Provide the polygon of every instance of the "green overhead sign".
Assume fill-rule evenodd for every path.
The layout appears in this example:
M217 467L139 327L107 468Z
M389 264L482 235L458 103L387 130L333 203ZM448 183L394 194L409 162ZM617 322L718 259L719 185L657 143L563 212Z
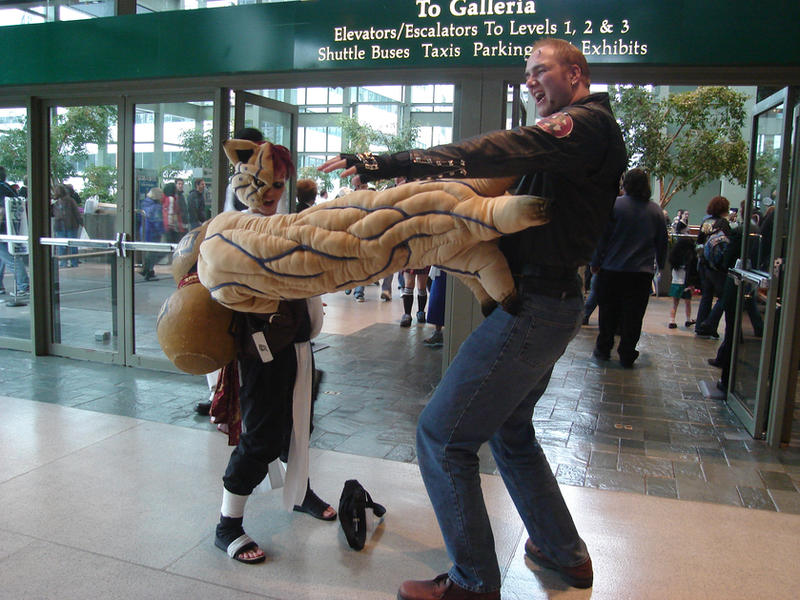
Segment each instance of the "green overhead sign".
M532 43L543 37L566 38L585 53L590 63L617 64L720 66L800 66L800 39L794 27L800 20L799 1L703 0L455 0L312 0L181 11L0 28L1 84L11 85L293 71L312 71L334 69L497 67L522 67Z

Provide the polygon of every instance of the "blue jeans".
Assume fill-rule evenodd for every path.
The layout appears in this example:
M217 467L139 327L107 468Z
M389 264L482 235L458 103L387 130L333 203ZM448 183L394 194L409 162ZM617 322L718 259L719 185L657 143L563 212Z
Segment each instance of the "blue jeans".
M16 293L25 293L29 292L29 279L25 263L24 256L11 254L8 249L8 244L5 242L0 242L0 263L6 267L10 273L14 273L15 281ZM0 289L4 288L0 279Z
M63 230L55 229L55 237L70 238L77 238L79 234L79 229L70 230L64 229ZM74 247L62 247L56 247L58 257L59 256L70 255L78 255L78 248ZM76 258L68 260L59 260L59 266L67 266L67 264L72 267L77 267L79 262L76 256Z
M579 536L546 457L536 439L532 421L534 406L546 389L555 364L579 329L583 306L581 297L559 299L527 293L521 295L521 310L515 317L497 308L464 342L422 414L417 429L417 448L420 471L435 512L453 566L448 574L454 582L470 591L489 592L500 589L500 575L493 536L480 485L478 450L483 443L488 441L500 474L533 543L561 566L576 566L588 558L586 546Z

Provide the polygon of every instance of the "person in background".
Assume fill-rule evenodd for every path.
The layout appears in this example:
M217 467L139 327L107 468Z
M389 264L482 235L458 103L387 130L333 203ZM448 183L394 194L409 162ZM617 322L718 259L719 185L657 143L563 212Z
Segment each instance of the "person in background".
M670 322L668 326L671 330L677 328L677 324L675 320L678 307L681 299L685 300L685 327L690 327L696 323L692 318L691 303L694 283L696 279L696 266L697 258L694 241L690 238L685 237L677 239L669 255L669 260L672 271L672 277L669 295L673 300Z
M186 232L180 210L180 204L177 199L177 189L174 181L164 184L163 191L164 196L162 200L164 231L165 241L169 243L177 243L183 236Z
M206 190L206 181L201 176L194 179L192 192L190 192L186 202L188 219L188 223L189 231L199 226L209 218L206 202L205 194Z
M298 213L314 205L316 201L317 193L317 187L316 182L312 179L299 179L296 184L297 190L297 199L295 205L295 212Z
M162 203L164 195L161 188L153 187L147 193L141 207L144 214L142 219L140 239L147 242L162 242L164 235L164 225ZM152 252L144 252L142 268L139 272L147 282L156 279L154 267L162 253Z
M53 229L55 237L78 239L79 229L83 224L83 219L76 202L66 186L62 184L56 184L54 191L55 199L51 206L51 215L53 219ZM61 256L67 254L76 256L63 263L59 260L59 266L70 267L77 267L79 262L77 257L78 249L74 247L60 247L57 255Z
M78 206L80 206L82 201L81 197L71 184L64 184L69 194Z
M630 369L640 354L635 348L641 335L642 322L647 306L656 265L662 270L665 264L668 243L665 220L659 205L650 201L651 191L648 173L635 167L624 174L622 185L624 194L616 199L611 220L592 260L592 269L598 277L597 287L599 314L599 330L593 354L599 360L609 360L617 331L622 331L617 349L621 365Z
M426 323L425 310L428 295L427 290L427 280L430 267L426 267L421 269L408 269L403 271L404 281L405 286L402 292L402 297L404 313L400 321L400 327L410 327L412 320L412 312L414 299L415 283L416 281L417 307L416 317L418 325Z
M445 321L445 302L447 278L446 273L437 267L431 267L429 275L432 280L430 295L430 300L426 317L428 323L435 325L435 332L428 338L424 339L423 343L428 346L435 347L441 347L443 344L443 334L442 332Z
M703 324L711 311L714 298L721 297L724 284L725 274L712 268L708 263L703 255L702 248L708 238L716 228L723 228L730 231L730 227L727 219L729 212L730 204L727 198L723 196L715 196L710 201L706 209L707 214L701 224L696 242L699 249L698 273L701 285L701 296L696 317L695 334L718 338L717 328L719 319L713 324L713 329L706 329L707 324ZM718 221L725 220L724 224Z
M175 184L175 195L179 208L179 217L181 221L181 226L184 233L189 230L189 218L188 207L184 191L185 181L181 178L177 178L174 180Z
M6 269L14 278L14 290L6 304L10 306L21 306L26 304L30 291L30 285L28 273L25 266L24 257L18 254L12 254L9 248L9 243L0 242L0 296L5 296L7 292L3 280ZM4 167L0 165L0 234L7 234L7 223L10 219L5 210L5 199L18 197L14 190L6 181L7 173Z
M689 210L679 209L677 213L675 218L672 223L672 229L673 233L678 234L684 234L688 233L689 221Z

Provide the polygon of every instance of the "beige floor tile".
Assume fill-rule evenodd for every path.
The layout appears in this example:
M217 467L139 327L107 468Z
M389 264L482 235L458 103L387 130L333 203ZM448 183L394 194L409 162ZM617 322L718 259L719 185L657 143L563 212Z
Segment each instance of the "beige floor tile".
M118 417L97 422L95 413L19 400L18 414L36 425L31 438L55 437L65 453L53 452L51 461L35 462L42 452L32 443L7 460L11 469L30 464L20 475L0 483L0 596L12 598L108 598L136 600L154 598L268 598L280 600L359 600L392 598L402 579L432 577L450 566L416 465L321 450L312 452L312 483L318 494L336 506L344 480L356 477L389 512L363 552L349 550L337 523L326 523L282 509L278 491L255 494L247 506L246 529L270 555L266 564L251 567L232 561L213 546L212 533L219 507L221 474L230 451L220 434ZM484 474L481 481L495 535L499 563L504 573L503 600L568 598L697 600L702 599L788 598L796 596L796 558L800 549L800 516L710 504L567 486L562 488L579 530L589 546L595 567L595 586L589 591L568 588L553 573L533 567L522 558L526 536L499 477ZM92 443L80 438L88 432L75 424L77 415L93 422Z
M249 534L261 544L268 556L267 565L257 566L242 565L228 559L214 547L210 537L171 567L170 571L280 598L309 599L315 600L393 598L401 581L411 578L429 578L447 570L449 565L442 539L416 466L327 451L315 451L312 456L312 484L319 495L336 506L345 478L356 478L387 511L385 519L363 551L357 553L348 547L338 523L323 523L302 514L282 512L278 495L272 492L254 496L248 503L245 525ZM482 483L495 535L500 564L506 564L521 535L522 527L499 477L483 476Z
M188 599L197 600L253 600L266 598L265 596L243 592L113 559L96 554L41 541L36 541L0 562L0 597L21 599L56 600L76 599L85 600L133 599L138 600Z
M133 419L106 414L71 409L66 411L61 406L0 396L0 413L3 417L0 421L0 482L5 481L135 426L139 421Z
M150 422L128 420L136 426L113 435L4 483L0 488L4 509L0 515L0 528L157 568L163 568L196 545L205 537L217 518L221 496L221 477L230 451L223 436L216 432L204 432ZM75 412L91 417L93 413L57 406L68 424L70 413ZM65 427L62 434L70 436L78 435ZM41 413L50 416L54 412L47 407Z
M554 574L527 561L512 561L504 583L503 600L558 598L629 599L679 600L769 598L795 597L795 563L800 544L800 517L703 503L656 498L618 492L594 491L586 488L568 487L563 489L579 530L588 545L594 565L595 579L591 593L566 587ZM523 556L525 539L521 539L516 556Z

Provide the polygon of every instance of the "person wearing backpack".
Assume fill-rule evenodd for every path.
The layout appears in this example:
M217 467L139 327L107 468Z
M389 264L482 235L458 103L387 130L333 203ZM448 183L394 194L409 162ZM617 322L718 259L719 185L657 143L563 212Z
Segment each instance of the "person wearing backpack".
M725 279L725 270L713 267L706 257L706 243L713 234L721 230L729 240L731 232L730 224L727 218L730 207L728 199L723 196L714 196L707 206L707 215L702 223L697 238L698 258L698 273L700 278L702 295L697 311L695 333L699 335L708 335L718 338L717 328L718 322L707 324L710 328L706 329L704 324L711 311L713 300L721 297ZM721 243L721 236L717 236L715 245Z
M15 277L15 287L13 297L7 302L8 306L20 306L28 300L20 304L16 298L26 299L29 294L29 278L24 261L24 257L18 254L11 254L9 247L10 243L0 242L0 295L5 295L6 291L3 282L3 276L6 269ZM15 233L6 231L7 227L7 216L5 212L5 197L13 198L19 197L15 190L6 182L6 169L0 165L0 234Z

